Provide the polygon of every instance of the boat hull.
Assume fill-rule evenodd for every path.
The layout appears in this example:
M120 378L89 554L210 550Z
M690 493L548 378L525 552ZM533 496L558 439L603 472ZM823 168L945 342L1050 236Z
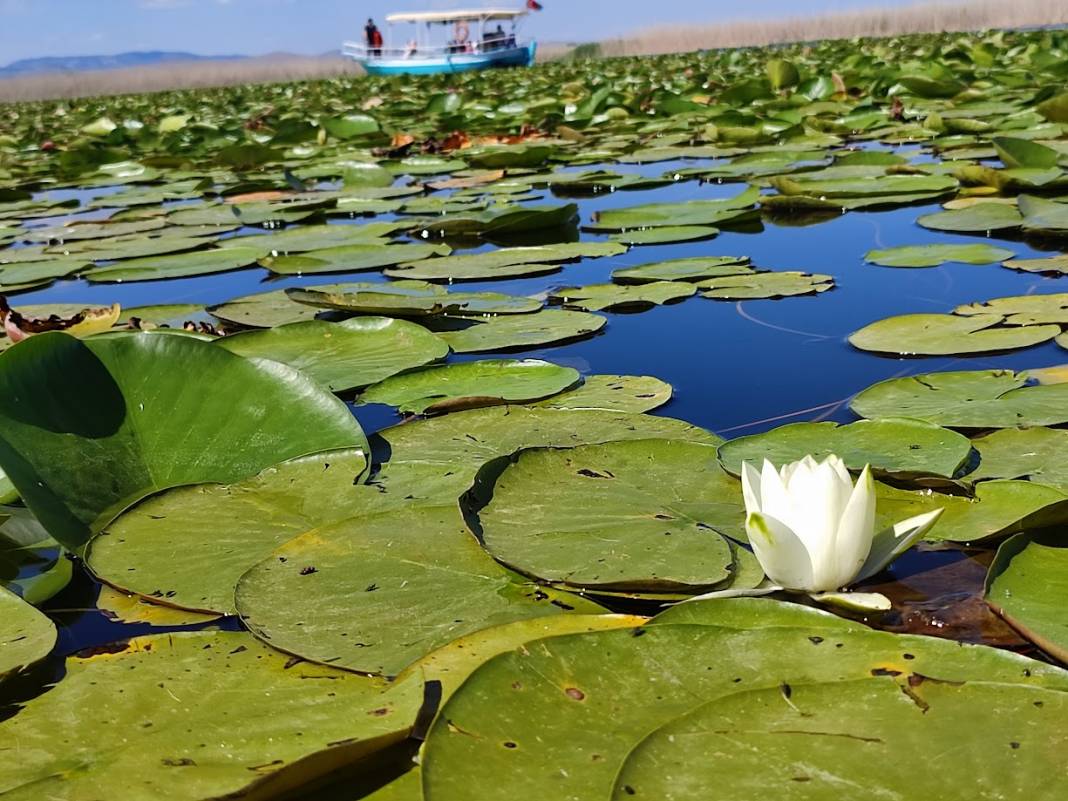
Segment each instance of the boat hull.
M526 46L485 53L461 53L424 58L382 58L357 60L370 75L429 74L446 74L466 72L505 67L523 67L531 65L534 61L536 53L536 42Z

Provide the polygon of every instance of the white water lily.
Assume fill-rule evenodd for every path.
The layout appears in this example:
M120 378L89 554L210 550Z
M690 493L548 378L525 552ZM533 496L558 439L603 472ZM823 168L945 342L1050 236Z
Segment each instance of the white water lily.
M742 464L742 483L746 512L746 529L753 552L769 579L756 590L728 590L699 597L763 594L783 590L808 593L816 600L861 609L890 609L890 601L878 593L852 593L839 591L879 572L928 532L942 514L941 508L875 532L876 495L870 466L865 467L855 486L843 460L833 454L820 463L810 456L777 470L767 459L759 473L748 461Z

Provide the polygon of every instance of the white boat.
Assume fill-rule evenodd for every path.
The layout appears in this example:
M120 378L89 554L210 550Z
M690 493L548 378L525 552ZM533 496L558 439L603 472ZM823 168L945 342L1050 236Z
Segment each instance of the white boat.
M521 39L519 30L522 20L528 13L528 8L483 8L466 10L396 13L386 16L388 28L381 47L377 47L368 42L344 42L343 53L359 63L372 75L453 73L501 67L529 66L535 60L536 41ZM397 25L413 25L405 34L394 30Z

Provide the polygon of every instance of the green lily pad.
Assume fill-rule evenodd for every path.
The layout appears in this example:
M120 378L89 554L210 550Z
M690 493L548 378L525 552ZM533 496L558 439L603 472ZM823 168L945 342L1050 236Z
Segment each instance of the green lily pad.
M35 243L58 243L75 242L88 239L99 239L143 233L164 228L164 220L149 218L149 219L114 222L81 222L55 227L31 229L27 232L24 241Z
M525 314L538 311L543 306L538 299L487 292L473 293L450 292L443 287L423 281L405 280L387 283L349 283L287 290L287 297L298 303L323 309L329 309L356 314L380 314L404 317L423 317L448 313L462 316L489 314Z
M673 393L673 386L654 377L646 376L592 375L586 377L580 386L531 405L541 408L566 409L585 409L639 413L649 412L669 402Z
M735 197L722 200L695 200L678 203L657 203L603 211L596 214L593 223L584 226L587 230L608 232L636 229L688 226L715 226L750 213L759 198L759 189L751 187Z
M404 228L400 222L374 222L362 225L304 225L270 233L239 237L228 241L237 246L253 247L271 255L281 255L326 249L331 249L359 243L386 243L385 237Z
M539 230L569 227L577 221L578 207L574 203L560 206L530 206L508 205L479 212L457 213L420 221L412 225L412 230L422 232L425 238L454 235L485 236L516 234Z
M701 291L701 297L723 300L768 299L822 293L835 287L834 280L830 275L814 274L792 271L783 272L756 272L748 274L719 277L700 281L697 286Z
M871 263L891 267L935 267L947 262L955 262L978 265L996 263L1012 258L1015 254L1011 251L984 243L958 245L954 244L912 245L869 251L864 258Z
M1002 266L1007 268L1026 272L1039 273L1048 273L1061 275L1068 274L1068 255L1058 255L1053 257L1033 259L1025 259L1015 258L1002 262Z
M247 627L274 647L314 661L367 673L394 675L418 659L461 636L512 621L574 611L594 614L602 609L588 600L540 588L494 563L466 529L456 507L415 507L352 519L296 537L247 573L237 587L237 607Z
M193 304L163 304L159 305L141 306L123 309L121 319L129 320L138 319L142 327L160 327L181 328L185 322L210 322L212 318L201 305Z
M360 512L365 494L359 482L367 467L367 455L357 450L324 452L274 465L246 480L230 484L202 484L174 488L144 500L115 519L89 545L86 560L94 574L122 590L184 609L221 614L234 614L234 588L244 572L294 536Z
M1068 683L1062 670L1008 652L923 637L896 635L838 623L828 626L826 614L768 600L733 599L682 604L677 610L704 606L743 610L744 629L735 622L725 625L660 625L551 638L500 655L478 668L444 706L428 736L421 762L426 801L459 801L470 797L470 787L478 787L483 801L504 801L549 788L556 797L608 798L627 756L648 733L707 702L738 691L766 689L775 692L775 709L792 709L782 698L785 688L820 682L847 682L892 672L904 683L913 675L920 695L940 682L980 681L1065 689ZM768 611L784 607L814 616L791 625ZM566 741L542 735L546 719L568 734ZM895 684L895 691L918 718L923 714ZM607 655L616 669L605 670ZM708 782L700 785L707 798Z
M1003 429L973 440L972 444L980 455L979 466L965 477L970 481L993 479L1027 479L1068 492L1068 465L1062 457L1068 445L1068 431L1044 427Z
M113 265L95 267L83 273L87 279L94 282L146 281L211 274L233 270L254 264L263 254L258 249L243 247L218 247L204 250L140 259L128 259Z
M958 181L950 176L938 175L883 175L864 178L847 178L824 180L799 180L804 176L776 177L769 179L770 184L783 195L806 195L829 199L882 196L908 195L951 192L958 188Z
M920 216L917 221L920 226L934 230L954 232L979 232L1000 231L1018 228L1022 225L1023 218L1019 211L1013 206L997 203L979 203L966 208L950 210ZM945 259L956 261L961 259Z
M335 272L357 272L389 267L404 262L426 259L432 256L444 256L452 251L445 245L409 244L377 244L351 244L335 248L307 251L297 255L268 256L259 260L260 265L278 275L302 275Z
M200 249L212 245L219 237L215 235L203 236L188 236L164 235L149 237L140 235L129 236L85 241L51 249L60 252L64 255L77 255L93 261L103 261L129 259L170 254Z
M732 797L754 797L766 793L790 801L834 796L842 786L877 787L891 797L952 797L964 780L979 781L991 792L1006 798L1032 794L1032 776L1056 774L1052 750L1068 740L1055 725L1056 716L1068 708L1068 694L1039 688L975 683L922 685L914 700L905 696L900 684L891 677L868 678L853 681L790 685L789 698L781 688L742 690L705 704L652 732L629 754L616 780L612 799L670 799L692 801L706 798L705 788L713 784ZM917 772L915 766L935 747L952 747L961 751L951 770ZM1051 800L1068 790L1068 781L1061 776L1043 787L1038 795ZM895 760L870 760L871 744L886 744L895 749ZM1019 772L998 770L1010 749ZM706 755L726 753L731 757L713 767Z
M849 469L859 471L867 465L883 472L953 477L967 460L971 449L971 442L960 434L929 423L912 420L887 418L874 420L864 420L848 425L840 425L830 422L789 424L765 433L733 439L720 446L719 459L724 468L733 475L740 475L742 462L748 461L759 468L765 458L778 466L798 461L808 454L819 460L834 453L844 460Z
M6 743L20 743L20 757L0 766L0 792L17 801L48 795L71 798L118 797L138 801L165 797L177 801L224 797L271 798L320 779L337 769L405 739L422 703L421 681L412 680L396 685L311 664L296 664L242 632L169 633L139 638L97 654L68 658L65 677L52 689L27 703L20 713L0 724L0 733ZM131 731L151 730L153 737L129 737ZM61 732L54 727L59 715L65 722Z
M1062 203L1031 195L1021 195L1018 200L1018 206L1023 218L1022 229L1027 232L1061 235L1068 231L1068 204Z
M552 396L571 388L581 380L578 371L540 360L486 360L429 367L392 376L370 387L360 395L360 403L378 403L397 407L402 413L437 413L511 403L528 403Z
M499 561L539 580L575 588L644 592L695 591L729 581L734 563L730 547L721 534L738 535L744 519L740 485L719 467L713 447L664 439L585 446L569 450L527 450L495 480L490 501L477 514L484 547ZM672 489L665 497L664 486Z
M235 223L248 226L272 224L276 225L300 222L335 204L337 200L330 198L240 203L221 203L182 207L167 214L166 221L169 225L184 226L196 226L231 225Z
M850 335L849 342L857 349L880 353L906 356L927 355L947 355L992 352L1029 347L1052 339L1060 333L1059 325L1045 325L1004 327L1005 318L997 314L981 314L968 317L944 314L907 314L884 319L871 324Z
M221 305L208 307L208 312L217 319L242 326L257 328L269 328L302 321L314 320L321 310L304 305L291 300L284 289L235 298Z
M604 317L579 311L559 310L544 310L533 314L513 315L481 319L468 319L446 317L431 319L427 323L456 353L471 353L529 348L559 343L591 336L603 328L607 321Z
M1028 379L1023 375L1004 370L987 370L934 373L890 379L876 384L858 394L849 407L861 417L876 418L898 415L924 420L938 425L961 428L1010 428L1018 426L1056 425L1068 422L1068 384L1028 385Z
M0 292L9 292L46 285L59 278L65 278L81 272L92 266L92 262L75 256L74 258L58 258L48 261L13 264L0 267Z
M660 281L687 281L694 282L718 277L749 274L755 271L749 265L748 257L715 256L717 257L697 257L652 263L617 270L612 273L612 281L622 284L642 284Z
M217 346L244 357L268 359L290 365L336 393L373 384L397 373L437 361L448 355L449 347L442 339L414 323L383 317L361 317L337 323L315 320L292 323L265 330L242 332L216 341Z
M141 333L81 341L61 333L44 333L27 339L5 352L0 360L0 464L26 503L49 532L66 547L76 550L124 509L148 495L179 484L237 481L280 461L324 450L366 446L364 435L344 404L302 375L283 365L242 359L210 343L192 338Z
M0 650L0 681L12 674L41 660L51 652L56 642L57 634L55 626L49 618L14 593L0 586Z
M719 234L719 229L711 226L665 226L655 228L630 230L610 235L609 241L630 245L653 245L678 243L712 238Z
M1052 535L1032 535L1021 534L1011 538L1001 545L990 568L986 584L986 600L997 612L1028 639L1059 660L1068 662L1068 628L1064 615L1064 600L1068 585L1068 551L1062 539Z
M660 281L648 283L631 285L609 284L595 284L578 287L566 287L553 290L549 294L549 301L571 308L592 311L599 311L609 309L641 309L684 299L697 293L696 287L686 282Z
M501 278L513 278L557 272L561 263L587 258L597 258L615 256L626 252L626 247L617 243L597 242L578 242L526 247L502 248L481 253L452 255L429 261L402 264L384 271L386 275L395 278L410 278L431 281L491 280Z
M954 314L969 316L974 315L997 314L1005 316L1005 324L1010 325L1062 324L1068 322L1068 293L1057 293L1053 294L1036 294L998 298L983 302L963 305L954 309Z

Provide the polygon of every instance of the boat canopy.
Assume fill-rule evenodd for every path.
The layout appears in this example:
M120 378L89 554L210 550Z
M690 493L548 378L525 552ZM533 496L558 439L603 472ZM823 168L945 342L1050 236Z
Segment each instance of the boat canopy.
M389 14L385 19L389 23L411 22L416 23L438 23L445 24L466 21L480 21L514 20L527 14L527 9L485 8L464 10L413 12Z

